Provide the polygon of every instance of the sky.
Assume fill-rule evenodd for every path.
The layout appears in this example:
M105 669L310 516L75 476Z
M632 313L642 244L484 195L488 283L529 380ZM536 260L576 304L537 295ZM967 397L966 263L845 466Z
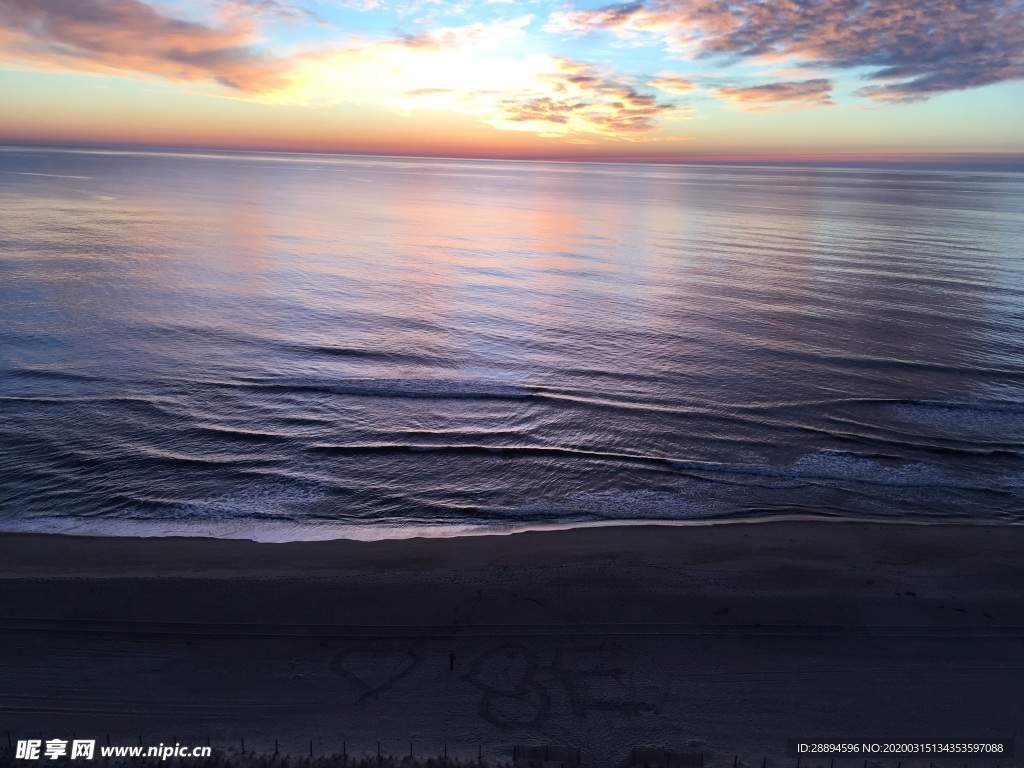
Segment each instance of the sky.
M993 157L1024 155L1024 0L649 0L611 5L569 0L0 0L0 143L180 147L411 155L632 160Z

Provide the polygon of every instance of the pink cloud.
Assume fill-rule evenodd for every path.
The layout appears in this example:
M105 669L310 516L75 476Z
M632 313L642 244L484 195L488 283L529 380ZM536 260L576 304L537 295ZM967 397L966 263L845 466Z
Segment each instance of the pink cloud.
M112 73L147 74L183 82L213 82L241 92L256 93L276 89L286 82L287 62L262 55L252 47L256 30L252 20L234 14L221 26L217 27L167 16L140 0L0 0L0 29L4 42L2 58L8 61L38 65L50 68Z

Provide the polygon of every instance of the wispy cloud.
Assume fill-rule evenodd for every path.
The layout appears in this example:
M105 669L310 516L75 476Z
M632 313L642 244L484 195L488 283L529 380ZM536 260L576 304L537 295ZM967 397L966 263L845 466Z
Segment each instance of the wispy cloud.
M662 72L655 78L648 81L647 85L667 93L679 95L687 94L691 93L697 89L697 85L690 79L678 74L670 72Z
M736 60L767 60L791 56L811 67L846 68L870 68L869 83L860 94L875 100L912 101L924 99L936 94L1024 78L1024 0L738 0L653 0L646 2L610 5L594 10L565 9L552 14L545 28L550 32L579 35L603 29L625 39L645 39L666 44L671 52L695 58L721 56Z
M325 23L324 19L318 14L306 7L297 5L281 0L212 0L213 4L219 9L222 16L229 19L236 18L253 17L288 22L313 22L321 24Z
M804 81L777 82L748 87L723 87L714 91L718 96L749 111L761 111L812 107L832 104L831 97L832 83L827 79L813 79Z
M593 10L563 9L552 13L545 27L546 31L557 34L581 34L600 29L608 29L627 34L637 29L639 20L646 18L650 15L643 1L630 3L612 4Z
M416 48L425 48L438 51L456 49L480 52L492 52L498 50L510 41L521 39L525 29L533 20L533 16L528 14L510 18L501 18L488 23L481 22L453 27L438 27L422 33L401 38L403 44Z

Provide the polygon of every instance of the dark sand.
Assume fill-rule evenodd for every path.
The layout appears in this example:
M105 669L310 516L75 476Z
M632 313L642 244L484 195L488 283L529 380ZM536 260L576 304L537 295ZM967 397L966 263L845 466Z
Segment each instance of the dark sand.
M788 737L842 740L1015 738L1024 751L1024 528L778 522L697 527L611 527L449 539L275 544L203 539L132 539L0 534L0 726L18 737L94 738L124 744L170 742L234 745L244 736L247 748L306 752L311 738L318 753L375 751L377 741L395 753L439 754L445 742L451 755L509 757L513 743L578 745L591 766L617 766L633 746L662 745L705 754L708 766L783 760Z

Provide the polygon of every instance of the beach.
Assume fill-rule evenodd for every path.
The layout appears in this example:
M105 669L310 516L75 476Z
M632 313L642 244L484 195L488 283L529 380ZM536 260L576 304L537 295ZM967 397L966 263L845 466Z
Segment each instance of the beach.
M696 526L610 526L453 538L272 543L204 538L133 538L0 534L0 716L15 738L84 736L117 744L177 742L273 751L276 738L282 751L321 753L386 751L427 755L510 758L513 744L579 747L587 765L620 765L631 747L656 746L703 754L708 765L784 761L787 738L846 740L1024 740L1024 527L777 521Z

